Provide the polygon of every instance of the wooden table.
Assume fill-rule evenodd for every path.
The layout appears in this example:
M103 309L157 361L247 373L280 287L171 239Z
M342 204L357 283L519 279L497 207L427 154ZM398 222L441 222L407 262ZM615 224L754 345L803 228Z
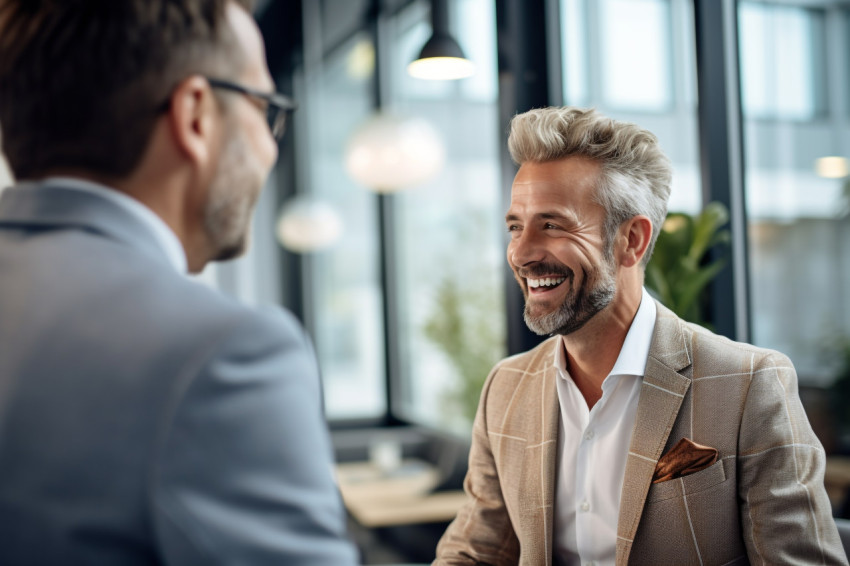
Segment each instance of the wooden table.
M824 485L831 502L834 509L839 508L844 502L850 492L850 457L844 456L828 456L826 459L826 465L824 481Z
M337 466L337 478L344 502L351 516L362 526L370 528L452 521L467 497L463 491L445 491L430 493L439 480L437 469L423 461L415 460L406 460L395 470L389 473L383 473L376 467L368 462L343 463Z

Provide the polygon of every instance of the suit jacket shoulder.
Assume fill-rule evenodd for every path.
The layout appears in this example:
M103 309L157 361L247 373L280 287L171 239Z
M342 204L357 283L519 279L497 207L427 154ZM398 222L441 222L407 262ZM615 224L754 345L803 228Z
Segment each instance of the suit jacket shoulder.
M304 332L291 315L276 307L259 312L173 270L140 222L103 199L41 186L4 191L0 204L0 335L0 366L0 529L0 563L154 563L355 564L354 550L344 538L344 512L332 479L330 444L322 414L318 370Z

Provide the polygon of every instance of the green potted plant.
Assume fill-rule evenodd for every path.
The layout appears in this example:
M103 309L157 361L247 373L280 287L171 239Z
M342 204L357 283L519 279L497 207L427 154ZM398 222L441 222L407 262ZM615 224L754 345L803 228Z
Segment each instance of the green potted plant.
M716 258L710 261L706 260L709 250L718 245L724 252L730 243L730 231L722 228L728 222L729 216L725 205L712 201L697 215L672 211L667 217L657 240L653 254L646 269L645 286L659 301L685 320L707 326L708 315L705 311L703 297L705 288L726 264L726 257Z

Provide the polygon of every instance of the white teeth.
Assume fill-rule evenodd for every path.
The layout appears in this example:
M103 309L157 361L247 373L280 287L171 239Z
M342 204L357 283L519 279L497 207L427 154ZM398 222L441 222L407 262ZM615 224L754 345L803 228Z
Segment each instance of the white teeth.
M555 286L563 282L566 279L563 277L559 277L555 278L534 279L528 278L527 283L530 288L537 288L541 286L547 287L548 286Z

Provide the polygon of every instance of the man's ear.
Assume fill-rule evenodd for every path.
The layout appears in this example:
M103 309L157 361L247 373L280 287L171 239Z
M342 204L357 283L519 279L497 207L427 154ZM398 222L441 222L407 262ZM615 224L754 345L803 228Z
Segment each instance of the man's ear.
M189 159L199 166L207 165L213 157L216 138L216 130L220 110L206 79L198 75L185 78L172 92L168 114L169 125L177 148Z
M620 226L620 234L618 239L620 243L620 263L626 267L631 267L639 263L646 253L652 236L652 222L648 217L641 215L633 217L625 222Z

